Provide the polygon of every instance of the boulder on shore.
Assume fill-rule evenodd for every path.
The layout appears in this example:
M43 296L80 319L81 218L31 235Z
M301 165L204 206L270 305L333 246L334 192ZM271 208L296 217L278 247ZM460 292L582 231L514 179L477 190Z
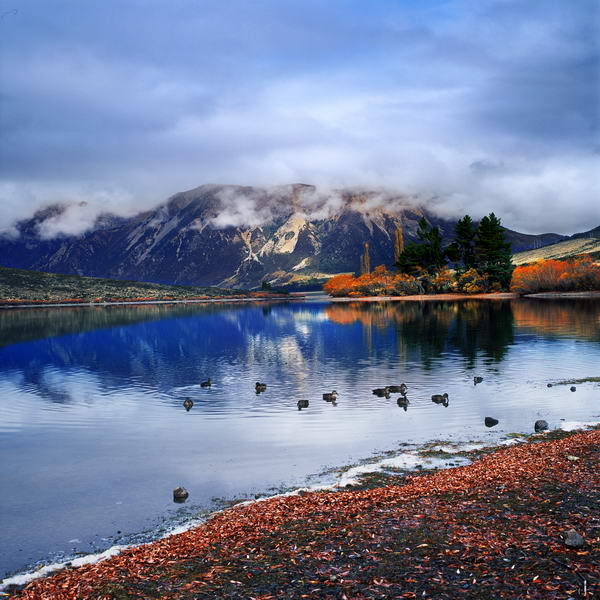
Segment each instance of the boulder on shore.
M571 528L566 534L565 541L565 545L570 548L581 548L585 543L584 539L578 532Z
M484 419L485 425L487 427L493 427L499 423L499 420L496 419L491 417L485 417L485 421Z
M534 425L534 428L535 432L539 432L547 430L549 426L548 425L547 421L543 420L537 420Z

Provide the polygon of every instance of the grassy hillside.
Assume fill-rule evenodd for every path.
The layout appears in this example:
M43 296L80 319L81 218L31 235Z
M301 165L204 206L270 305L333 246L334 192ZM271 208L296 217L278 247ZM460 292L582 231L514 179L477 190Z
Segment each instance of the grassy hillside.
M242 296L250 295L245 291L207 287L194 287L158 284L46 273L19 269L0 267L0 303L8 303L18 301L44 301L49 302L72 301L76 302L87 301L136 300L181 299Z
M600 253L600 238L576 238L563 241L537 249L517 253L513 255L513 262L517 265L534 262L541 260L556 259L563 259L575 256L581 254L593 254Z

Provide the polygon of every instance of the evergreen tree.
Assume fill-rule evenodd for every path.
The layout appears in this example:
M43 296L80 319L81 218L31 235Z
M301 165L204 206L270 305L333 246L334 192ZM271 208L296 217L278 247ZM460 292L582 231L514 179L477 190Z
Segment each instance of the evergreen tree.
M466 270L475 267L475 248L476 230L472 218L468 215L466 215L458 221L455 230L455 239L451 247L456 250L457 261L461 262Z
M430 227L425 218L423 216L418 223L417 237L421 243L411 243L406 245L397 262L398 269L402 272L410 274L414 274L420 271L425 271L432 273L440 269L446 264L442 247L442 236L438 227Z
M499 218L493 212L482 218L476 231L475 242L474 267L482 274L486 274L490 284L497 284L503 289L508 289L514 268L510 243L506 241L505 235Z

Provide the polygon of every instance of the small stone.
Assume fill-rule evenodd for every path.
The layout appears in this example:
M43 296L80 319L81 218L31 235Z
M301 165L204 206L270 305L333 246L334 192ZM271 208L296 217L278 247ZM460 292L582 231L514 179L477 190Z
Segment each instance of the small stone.
M553 384L552 383L548 383L547 386L549 388L553 387Z
M335 582L337 581L337 577L335 575L331 575L329 578L329 579L331 582Z
M574 462L579 460L579 457L575 456L569 455L567 456L566 457L568 461Z
M576 391L576 387L575 386L571 386L570 389L571 392L575 392Z
M485 418L484 422L486 427L493 427L499 423L500 422L496 419L491 417L485 417Z
M548 429L548 425L547 421L543 420L537 420L534 425L534 428L535 432L540 432Z
M565 540L565 545L570 548L580 548L586 543L583 537L573 529L572 529L567 532Z
M183 487L178 487L173 490L173 498L174 502L183 502L188 498L189 494L187 490Z

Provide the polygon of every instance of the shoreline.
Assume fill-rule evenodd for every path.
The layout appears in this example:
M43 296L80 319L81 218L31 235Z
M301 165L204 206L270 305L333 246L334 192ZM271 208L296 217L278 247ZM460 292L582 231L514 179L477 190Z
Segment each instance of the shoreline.
M328 540L320 538L319 522L328 528L332 520L340 520L339 527L352 528L356 519L361 522L378 521L381 510L403 511L406 503L417 502L417 512L424 512L423 506L447 499L429 515L436 522L438 511L453 503L448 496L457 495L456 501L473 496L473 514L479 515L482 509L479 503L491 493L503 496L521 496L520 490L542 480L552 483L579 470L600 497L600 479L597 468L597 446L600 441L600 428L571 432L555 430L542 435L529 436L526 442L492 447L469 465L421 475L388 475L384 485L349 482L353 490L312 491L307 488L290 493L240 504L215 514L199 526L141 546L125 548L117 555L92 565L66 569L44 579L36 579L14 597L30 600L53 597L59 600L134 597L136 591L150 594L151 588L165 598L249 597L268 598L269 582L285 573L278 548L286 546L287 565L294 572L294 563L289 563L289 546L302 534L311 538L304 549ZM346 584L353 583L335 574L324 577L314 565L310 572L311 586L320 588L321 593L348 592ZM403 551L406 560L418 558L418 548L435 548L431 541L416 546L412 538L422 535L410 525L409 553ZM221 568L244 556L257 562L251 567ZM289 596L271 596L291 598L314 591L304 583ZM172 565L188 565L190 560L195 563L193 576ZM368 537L355 536L351 539L361 547L370 545ZM258 570L270 567L269 581L259 581ZM557 553L563 547L562 540L554 536L552 543ZM583 454L589 450L592 462L584 463ZM262 545L268 547L275 540L275 546L264 555ZM411 587L403 576L401 584L405 591ZM304 557L294 549L293 554L299 562ZM333 564L320 558L317 564L324 566ZM363 589L372 585L363 581L358 588ZM171 587L173 575L176 579L176 589ZM578 484L572 478L567 482L571 486ZM414 519L414 513L400 518ZM188 589L191 595L178 595ZM485 548L494 554L496 547ZM477 546L479 553L485 544ZM308 532L303 530L309 522Z
M253 302L305 300L311 296L306 293L298 292L293 292L288 295L245 297L221 297L197 299L172 299L104 301L100 302L92 301L0 301L0 309L41 308L90 307L127 306L178 304L192 304ZM584 298L600 298L600 291L590 291L586 292L543 292L532 294L520 294L513 292L499 292L475 294L448 293L442 294L426 294L402 296L371 296L349 297L331 297L323 292L323 300L333 302L358 302L443 301L480 300L510 300L526 298L553 299Z
M475 294L449 293L441 294L427 294L400 296L370 296L348 297L330 297L331 302L364 302L391 301L395 302L400 301L434 301L485 300L510 300L526 298L556 299L575 298L596 298L600 299L600 291L588 291L586 292L546 292L530 294L521 294L514 292L498 292Z
M165 299L149 300L132 300L106 301L100 302L86 301L64 302L66 301L47 302L43 301L27 303L2 303L6 301L0 301L0 309L39 308L89 307L104 307L109 306L138 305L189 304L221 303L230 302L252 302L277 301L286 301L305 298L302 296L274 296L272 297L223 297L200 299L177 299L169 300Z

